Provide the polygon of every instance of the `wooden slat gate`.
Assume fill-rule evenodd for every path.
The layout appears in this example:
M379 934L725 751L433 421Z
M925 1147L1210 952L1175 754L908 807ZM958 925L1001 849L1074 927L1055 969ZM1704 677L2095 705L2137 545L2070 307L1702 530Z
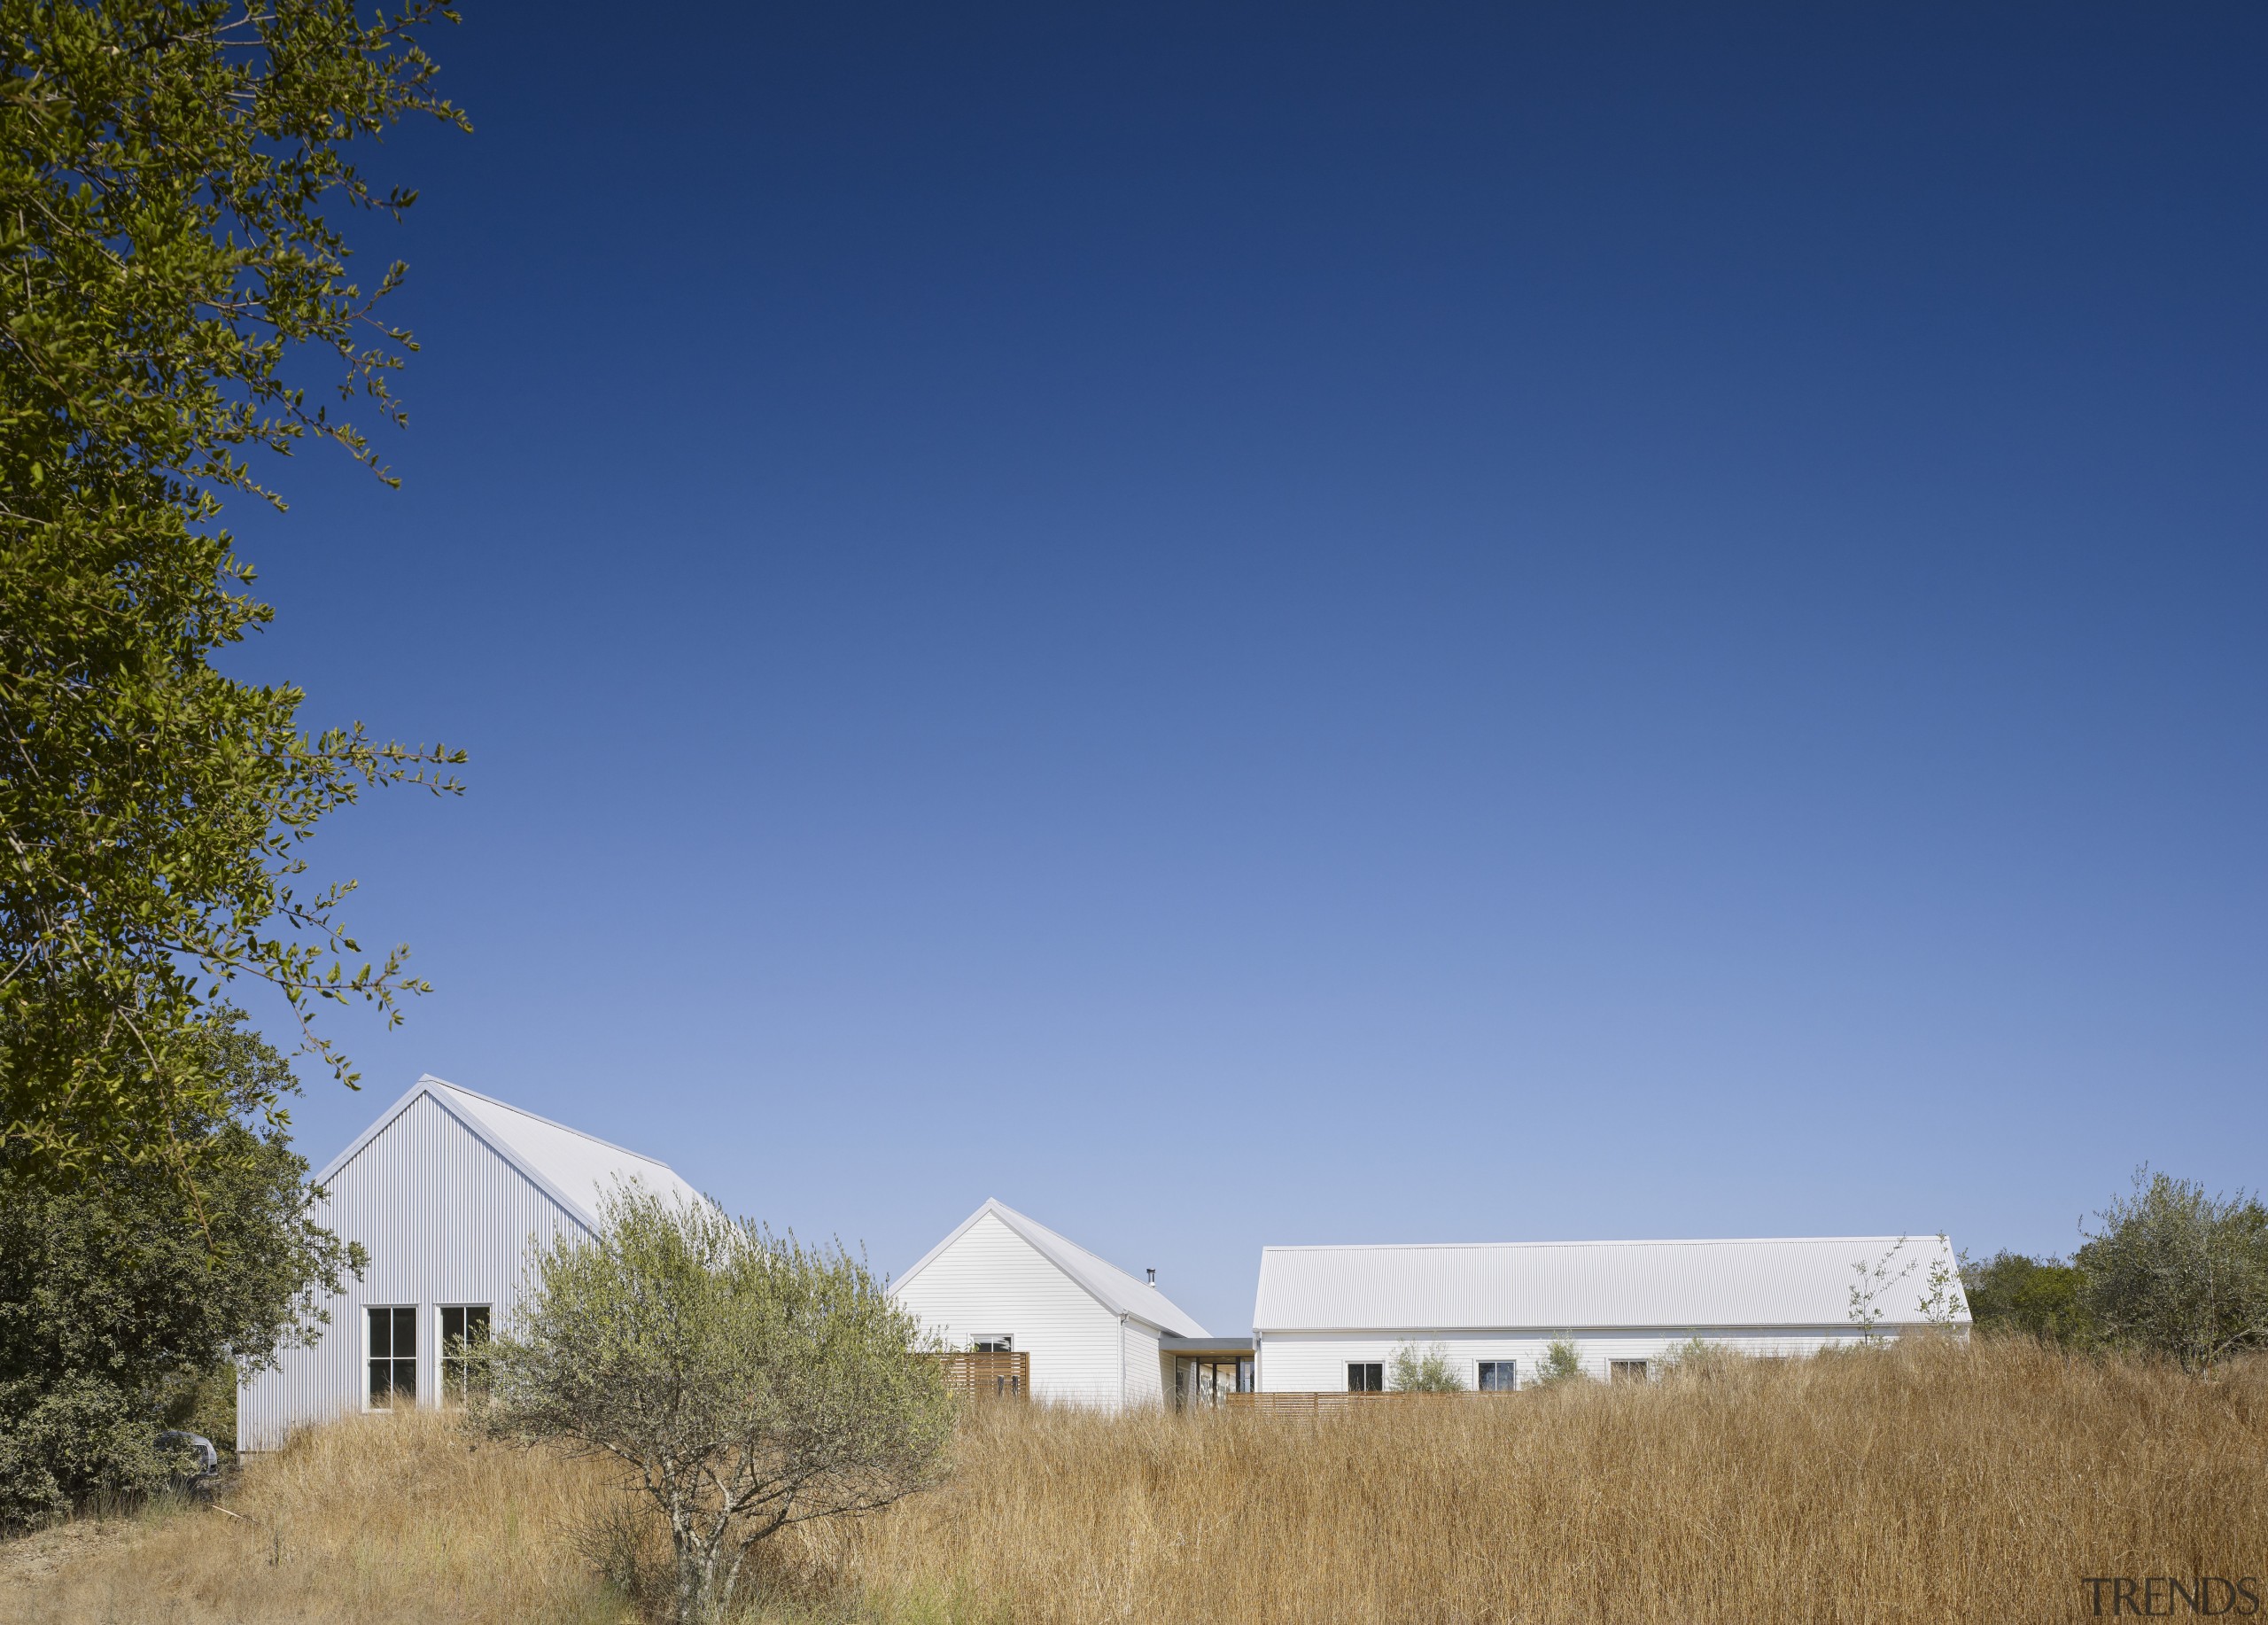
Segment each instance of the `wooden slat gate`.
M939 1356L948 1388L970 1398L1026 1400L1029 1397L1029 1354L1022 1352L1005 1353L956 1351Z

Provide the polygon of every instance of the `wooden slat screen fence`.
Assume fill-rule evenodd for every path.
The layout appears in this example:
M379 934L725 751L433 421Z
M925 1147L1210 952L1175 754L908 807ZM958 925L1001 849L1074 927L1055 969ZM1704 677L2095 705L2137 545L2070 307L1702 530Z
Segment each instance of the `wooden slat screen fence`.
M1332 1391L1314 1392L1248 1392L1223 1394L1220 1398L1225 1407L1273 1415L1314 1416L1344 1411L1352 1406L1386 1402L1424 1402L1462 1397L1456 1395L1387 1391Z
M947 1388L971 1398L1000 1398L1023 1400L1029 1398L1029 1354L1023 1352L1005 1353L955 1351L939 1356Z

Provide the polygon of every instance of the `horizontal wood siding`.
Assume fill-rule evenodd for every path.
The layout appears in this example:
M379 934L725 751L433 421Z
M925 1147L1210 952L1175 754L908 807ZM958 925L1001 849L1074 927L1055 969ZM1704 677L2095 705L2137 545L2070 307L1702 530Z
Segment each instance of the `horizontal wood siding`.
M582 1225L428 1095L419 1095L333 1178L315 1217L346 1240L360 1241L370 1256L364 1277L323 1303L331 1318L315 1346L285 1352L276 1368L253 1374L239 1386L238 1445L250 1450L278 1448L292 1427L363 1410L368 1392L364 1310L372 1305L415 1305L418 1310L417 1377L421 1403L438 1402L439 1305L489 1303L500 1329L517 1307L524 1271L534 1248Z
M1029 1355L1032 1394L1043 1401L1117 1409L1122 1401L1119 1318L997 1217L988 1212L914 1276L893 1289L899 1302L955 1349L966 1349L975 1337L1005 1333L1013 1337L1015 1352Z
M1255 1386L1263 1393L1336 1392L1345 1390L1349 1362L1391 1363L1398 1348L1415 1343L1421 1350L1439 1343L1468 1388L1477 1381L1477 1364L1483 1360L1514 1360L1521 1387L1533 1380L1550 1342L1563 1334L1573 1339L1587 1374L1604 1380L1613 1360L1663 1361L1694 1337L1750 1356L1796 1357L1860 1341L1856 1327L1845 1327L1697 1328L1643 1332L1617 1328L1576 1328L1566 1331L1449 1332L1418 1330L1396 1333L1265 1333L1259 1341Z

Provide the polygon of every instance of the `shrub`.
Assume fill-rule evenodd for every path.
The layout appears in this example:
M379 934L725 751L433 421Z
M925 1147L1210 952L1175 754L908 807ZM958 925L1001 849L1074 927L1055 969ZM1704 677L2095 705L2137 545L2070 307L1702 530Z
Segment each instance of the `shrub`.
M2056 1258L2037 1258L2005 1250L1983 1262L1963 1262L1962 1281L1977 1331L2027 1334L2064 1347L2085 1347L2097 1340L2099 1332L2080 1298L2083 1273L2076 1265Z
M181 1164L115 1163L58 1189L18 1162L0 1161L0 1529L31 1528L90 1497L134 1494L159 1487L187 1466L185 1458L153 1447L159 1428L185 1422L207 1434L232 1416L235 1363L257 1364L313 1333L323 1320L315 1295L337 1290L361 1255L310 1221L305 1162L291 1150L280 1123L260 1132L229 1118L203 1120L180 1144ZM214 1087L246 1111L290 1077L279 1055L232 1018L206 1034Z
M2103 1228L2090 1236L2076 1257L2081 1274L2078 1302L2109 1338L2175 1360L2185 1372L2207 1372L2231 1354L2268 1341L2268 1209L2241 1192L2229 1198L2208 1194L2200 1185L2138 1170L2130 1196L2115 1200L2099 1216Z
M676 1565L671 1612L684 1625L710 1617L731 1597L752 1548L789 1527L875 1512L940 1479L956 1411L931 1346L859 1260L839 1250L813 1250L706 1204L680 1206L633 1186L609 1199L600 1237L563 1239L539 1258L526 1310L481 1353L493 1385L483 1423L493 1435L611 1458L628 1466L668 1525Z
M1394 1391L1427 1393L1462 1392L1467 1386L1451 1363L1445 1346L1437 1342L1421 1350L1415 1343L1404 1343L1394 1349L1388 1370L1388 1387Z
M1562 1337L1551 1341L1537 1367L1537 1381L1548 1385L1582 1378L1586 1375L1576 1344L1571 1338Z

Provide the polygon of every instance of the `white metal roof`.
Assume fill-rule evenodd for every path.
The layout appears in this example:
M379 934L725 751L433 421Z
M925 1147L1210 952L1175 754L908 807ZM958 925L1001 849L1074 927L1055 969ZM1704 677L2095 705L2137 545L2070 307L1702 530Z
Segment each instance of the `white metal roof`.
M1895 1282L1880 1291L1876 1309L1885 1326L1920 1323L1920 1302L1934 1263L1958 1268L1951 1246L1942 1236L1834 1238L1393 1246L1270 1247L1263 1248L1254 1316L1257 1331L1523 1329L1546 1331L1603 1327L1838 1326L1851 1325L1854 1265L1887 1259ZM1953 1291L1960 1322L1969 1318L1956 1278Z
M315 1184L325 1184L421 1095L430 1097L546 1192L590 1230L600 1229L602 1200L620 1184L633 1181L657 1193L680 1201L697 1202L706 1200L666 1164L428 1074L421 1077L316 1177Z
M1035 1220L990 1198L893 1283L893 1292L903 1288L978 1222L991 1214L1115 1314L1127 1315L1178 1336L1208 1337L1205 1328L1168 1299L1158 1288L1111 1264Z

